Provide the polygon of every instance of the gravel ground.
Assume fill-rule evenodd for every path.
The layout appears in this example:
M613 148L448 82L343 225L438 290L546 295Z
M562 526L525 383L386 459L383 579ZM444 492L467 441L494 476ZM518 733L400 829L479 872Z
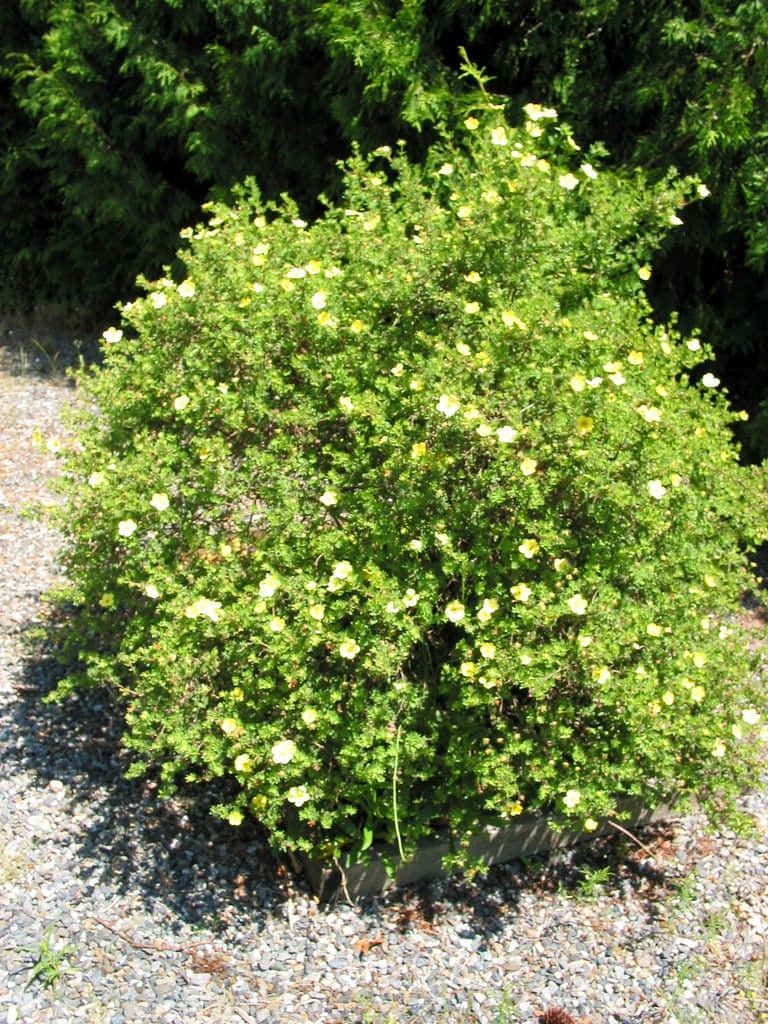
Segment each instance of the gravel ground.
M497 866L481 881L439 880L352 905L319 906L304 883L270 855L261 835L217 822L187 795L158 803L150 783L123 779L127 761L118 744L120 724L105 697L93 693L53 707L40 703L55 679L56 667L25 652L23 635L45 613L39 595L56 580L56 535L22 513L26 503L44 498L56 462L32 440L35 427L47 437L57 434L59 413L75 394L66 384L35 375L33 360L18 374L18 360L0 354L0 575L0 1023L178 1024L388 1022L531 1022L547 1009L562 1008L578 1024L768 1022L768 778L743 803L756 819L758 835L745 840L725 831L708 835L695 815L642 832L653 857L621 836L546 860Z

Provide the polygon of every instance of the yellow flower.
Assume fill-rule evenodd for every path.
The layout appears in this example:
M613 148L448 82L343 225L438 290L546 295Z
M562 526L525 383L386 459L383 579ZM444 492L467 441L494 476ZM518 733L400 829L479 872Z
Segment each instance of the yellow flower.
M332 329L338 326L338 320L329 314L327 310L323 310L318 314L317 323L321 326Z
M472 678L478 673L478 666L473 662L462 662L460 666L460 674L466 678Z
M480 304L476 301L465 302L464 308L464 312L468 314L475 314L479 312L480 308Z
M516 600L522 603L526 603L529 599L533 591L526 584L521 582L510 587L510 593Z
M150 505L158 511L162 512L168 509L169 505L169 500L168 495L162 492L154 493L150 501Z
M508 327L515 327L522 331L526 330L526 324L511 310L506 310L501 313L502 322Z
M569 383L572 390L578 393L583 391L587 385L587 381L583 374L576 374L570 379Z
M290 787L286 794L286 800L299 808L311 798L307 789L304 785L299 785Z
M468 357L472 356L472 351L469 345L462 341L458 341L455 346L457 352L463 356Z
M110 592L105 592L100 596L99 603L100 607L107 609L113 608L115 605L115 600L114 595Z
M259 582L259 595L263 598L269 598L273 596L280 585L280 581L271 573L269 573Z
M285 628L285 620L279 616L275 616L270 619L269 626L270 630L274 633L281 633Z
M492 427L485 423L481 423L476 429L477 434L482 437L488 437L492 435L494 431Z
M590 818L585 819L583 827L585 831L590 832L596 831L600 824L594 818L588 817Z
M274 744L271 749L271 753L272 761L277 764L287 764L292 760L297 751L296 744L291 739L285 739Z
M457 623L464 619L465 615L465 610L464 606L461 602L454 600L447 605L445 609L445 616L450 622Z
M712 749L712 755L716 758L720 759L725 756L726 750L725 745L722 740L717 740L714 745Z
M174 399L173 406L176 412L180 412L184 410L188 405L190 401L189 397L185 394L182 394Z
M470 283L479 283L481 280L481 275L476 271L471 271L464 275L464 279Z
M392 367L390 371L391 375L398 378L403 376L405 369L402 363L397 363Z
M309 607L309 614L311 618L318 622L323 620L325 613L325 607L321 604L314 604Z
M663 634L663 627L658 624L651 622L646 627L646 632L649 636L654 637L661 637Z
M244 819L243 813L239 810L235 809L229 813L228 818L228 823L232 826L236 827L241 825Z
M475 131L479 126L479 121L475 117L471 116L465 119L464 124L465 128L470 131Z
M128 519L118 522L118 536L125 538L129 538L137 529L137 524L131 519Z
M411 459L416 460L423 458L426 455L427 447L425 442L415 442L411 448Z
M472 210L471 206L466 205L462 205L457 209L456 214L459 219L466 219L470 218L472 214Z
M253 763L251 757L246 752L237 756L234 761L235 770L242 773L247 773L251 771L253 767Z
M520 469L522 474L527 477L535 474L538 464L536 460L527 456L520 464Z
M322 270L322 265L316 260L309 260L305 267L306 272L311 275L314 275L318 273Z
M580 594L574 594L567 602L569 607L572 612L577 615L585 615L588 607L588 603L584 597Z
M629 353L627 357L627 361L632 365L638 366L642 366L644 362L644 353L638 350L634 350Z
M350 324L349 328L352 333L357 335L361 333L365 329L365 325L362 320L355 318Z
M496 648L494 644L490 642L485 642L480 645L479 649L482 657L487 660L491 660L495 658L496 652Z
M577 806L581 799L581 795L579 791L575 789L569 789L563 798L564 805L570 810Z
M668 689L662 696L662 701L665 705L670 706L674 704L675 700L675 696L673 692Z
M705 690L703 686L697 685L691 688L690 692L690 696L693 701L697 703L701 702L705 695Z
M531 559L539 552L540 546L537 540L532 538L526 538L518 547L518 551L526 558Z
M331 490L325 490L318 500L326 507L332 507L338 503L338 497L335 491Z
M341 396L339 399L339 405L342 410L346 413L351 413L354 407L353 400L348 396Z
M194 296L196 292L196 287L193 281L189 279L187 279L179 284L177 289L180 296L184 298L190 298Z
M302 711L301 718L305 725L310 728L314 726L318 718L318 712L313 708L309 707Z
M701 668L705 665L707 660L706 655L702 652L694 652L692 659L695 667Z
M242 728L236 720L232 718L226 718L221 721L220 726L223 732L229 737L237 737L242 732Z
M611 672L605 665L600 667L595 667L592 671L592 679L599 685L605 685L611 677Z
M440 412L447 418L453 417L460 407L460 403L454 396L442 394L436 407L438 412Z
M553 559L553 565L554 569L558 572L564 572L570 567L570 563L568 559L563 557L558 557Z
M102 337L107 344L116 344L123 338L123 330L111 326L103 332Z
M349 638L341 642L339 649L340 656L348 660L354 659L360 651L360 648L358 644L354 639Z
M649 280L651 276L651 269L649 265L644 265L639 268L637 272L640 279L645 282Z
M500 443L512 443L516 440L518 433L514 428L505 425L497 429L496 434Z
M651 701L648 706L648 712L653 718L659 715L661 711L661 705L656 701Z

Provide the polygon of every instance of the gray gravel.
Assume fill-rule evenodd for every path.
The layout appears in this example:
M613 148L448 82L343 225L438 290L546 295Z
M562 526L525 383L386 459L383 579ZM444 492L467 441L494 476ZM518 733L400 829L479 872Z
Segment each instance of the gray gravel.
M768 779L743 804L755 817L758 835L744 840L727 831L708 834L695 816L642 832L654 858L619 836L550 860L498 866L483 881L440 880L353 905L319 906L304 883L270 855L261 835L217 822L187 794L159 803L150 783L122 778L128 763L118 744L120 724L105 696L93 693L54 707L40 703L55 678L55 666L23 652L23 635L43 612L39 596L55 579L56 535L21 514L26 502L44 497L55 461L32 442L34 428L53 436L61 407L74 395L65 385L27 373L14 376L9 365L0 374L0 945L0 1024L85 1021L91 1024L226 1024L230 1022L534 1022L543 1010L560 1006L581 1024L653 1024L657 1022L766 1022L768 1013ZM31 976L47 945L53 981Z

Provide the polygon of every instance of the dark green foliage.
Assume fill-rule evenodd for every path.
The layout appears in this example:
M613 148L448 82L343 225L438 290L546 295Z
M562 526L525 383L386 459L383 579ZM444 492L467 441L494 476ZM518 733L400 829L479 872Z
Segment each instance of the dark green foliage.
M52 293L102 308L129 292L136 271L154 274L172 255L178 229L193 220L204 197L225 198L231 185L252 174L268 198L289 191L311 215L316 194L337 188L336 162L355 140L368 149L405 137L412 157L422 157L435 123L467 102L478 85L463 74L461 48L492 77L489 89L520 102L532 99L554 105L583 139L603 140L615 165L640 165L661 177L670 166L700 176L713 193L657 255L651 295L660 316L679 308L683 327L701 326L718 353L719 369L739 402L754 410L764 395L768 362L762 326L768 319L768 188L768 11L762 0L689 2L685 0L515 0L504 5L483 0L292 0L8 0L0 16L1 202L12 211L0 249L5 272L4 300L23 301ZM759 423L745 427L753 451L762 451Z

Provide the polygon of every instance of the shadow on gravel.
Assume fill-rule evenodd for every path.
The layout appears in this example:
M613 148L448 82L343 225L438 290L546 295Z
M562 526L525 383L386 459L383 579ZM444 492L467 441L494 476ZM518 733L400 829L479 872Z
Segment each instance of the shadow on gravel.
M13 709L12 742L2 756L7 771L18 769L35 772L42 787L63 784L71 794L68 822L58 840L64 849L77 846L79 873L88 894L103 886L117 896L138 897L147 912L156 914L164 929L178 931L184 924L216 933L232 926L262 928L269 915L285 916L285 904L294 896L311 897L308 885L270 852L264 833L255 826L235 829L209 814L209 806L226 798L224 789L206 788L205 794L188 787L171 800L159 800L152 779L125 780L130 757L120 746L122 720L107 692L87 691L56 705L41 702L63 673L59 665L44 654L28 654ZM468 936L479 937L484 945L500 934L517 912L523 893L564 895L585 898L601 893L618 898L631 892L650 920L656 916L659 899L675 890L680 870L675 861L672 826L661 824L642 829L637 837L657 855L652 859L623 835L596 838L586 845L551 856L496 865L483 878L455 878L430 881L359 901L360 910L373 935L377 919L394 917L399 930L438 930L443 912L460 913Z
M147 912L156 914L166 928L176 931L184 924L217 932L237 923L261 928L267 916L280 912L281 905L296 891L308 891L301 881L296 883L269 850L264 835L255 828L237 830L209 814L209 807L223 798L223 791L200 793L186 786L173 799L159 800L152 778L125 779L131 756L120 747L122 721L107 692L92 691L73 696L62 703L44 704L43 699L63 674L59 665L49 657L29 653L25 660L11 719L12 740L0 757L7 773L18 769L35 773L41 787L59 788L61 782L70 794L63 834L51 838L65 849L77 847L78 872L88 894L104 887L118 896L138 897Z

